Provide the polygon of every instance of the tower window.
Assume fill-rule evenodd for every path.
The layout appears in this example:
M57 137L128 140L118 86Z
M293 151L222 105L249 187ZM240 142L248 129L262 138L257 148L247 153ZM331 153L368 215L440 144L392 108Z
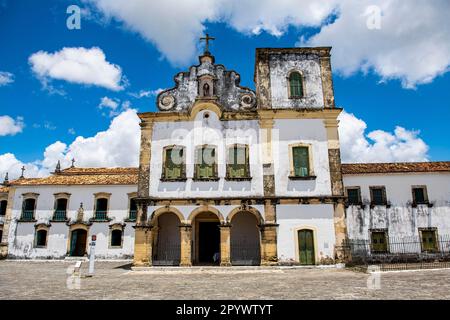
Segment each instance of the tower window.
M298 72L291 72L289 76L289 98L302 98L303 96L303 82L302 75Z

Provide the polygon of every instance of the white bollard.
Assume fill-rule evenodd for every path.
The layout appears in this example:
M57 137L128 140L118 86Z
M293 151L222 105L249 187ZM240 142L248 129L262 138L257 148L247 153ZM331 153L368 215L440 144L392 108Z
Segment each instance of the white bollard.
M93 276L94 274L95 253L96 236L97 235L92 235L92 240L90 244L89 264L89 268L88 273L89 276Z

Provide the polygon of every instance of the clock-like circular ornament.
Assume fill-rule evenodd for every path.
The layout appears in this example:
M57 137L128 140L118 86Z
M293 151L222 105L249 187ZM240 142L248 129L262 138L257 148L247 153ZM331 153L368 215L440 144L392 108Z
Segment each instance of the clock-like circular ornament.
M243 109L249 109L253 107L255 103L255 100L253 96L249 94L243 94L240 99L240 104Z
M159 108L166 111L171 109L174 105L175 103L175 99L173 95L166 95L162 97L159 102Z

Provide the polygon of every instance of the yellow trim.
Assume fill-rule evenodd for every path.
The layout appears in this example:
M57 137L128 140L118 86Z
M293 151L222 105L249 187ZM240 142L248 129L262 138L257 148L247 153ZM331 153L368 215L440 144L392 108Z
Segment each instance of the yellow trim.
M172 213L176 215L179 219L182 224L186 223L185 219L182 213L177 208L169 206L167 206L158 209L154 211L153 212L150 216L150 224L153 225L157 225L157 221L159 217L163 214L168 213Z
M317 265L319 262L319 254L317 238L317 229L315 226L307 225L301 225L301 226L294 228L294 232L295 250L295 257L296 261L300 263L299 252L299 245L298 232L302 230L311 230L313 233L314 253L314 265Z
M290 170L290 176L294 177L295 175L294 165L293 156L293 148L298 147L304 147L308 148L309 173L308 171L309 176L314 176L314 168L313 163L314 165L313 159L312 144L308 143L296 143L292 144L289 144L289 150Z
M189 120L194 120L197 115L200 111L207 110L213 112L217 115L219 119L222 117L222 111L220 107L217 104L209 102L196 102L191 108L189 111Z
M219 210L212 206L207 205L203 205L193 210L189 216L186 222L189 224L192 224L192 222L197 215L204 212L209 212L215 214L221 223L224 223L225 221L224 217L223 216L220 212Z

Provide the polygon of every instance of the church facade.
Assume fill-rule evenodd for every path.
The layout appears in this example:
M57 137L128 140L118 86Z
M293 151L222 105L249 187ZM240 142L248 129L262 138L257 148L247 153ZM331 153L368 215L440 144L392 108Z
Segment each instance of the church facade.
M341 164L337 119L342 109L335 107L329 47L314 48L264 48L256 50L255 71L255 91L240 85L240 74L219 64L207 49L199 58L199 63L176 75L174 87L161 92L157 98L157 112L140 113L141 127L141 144L138 168L57 168L49 178L21 178L4 184L0 191L1 252L3 257L28 259L33 258L62 259L68 256L83 256L88 252L90 235L97 235L96 257L107 259L133 259L135 266L168 265L222 265L331 264L345 260L342 243L348 239L379 239L384 235L439 237L450 232L450 163L382 164Z

